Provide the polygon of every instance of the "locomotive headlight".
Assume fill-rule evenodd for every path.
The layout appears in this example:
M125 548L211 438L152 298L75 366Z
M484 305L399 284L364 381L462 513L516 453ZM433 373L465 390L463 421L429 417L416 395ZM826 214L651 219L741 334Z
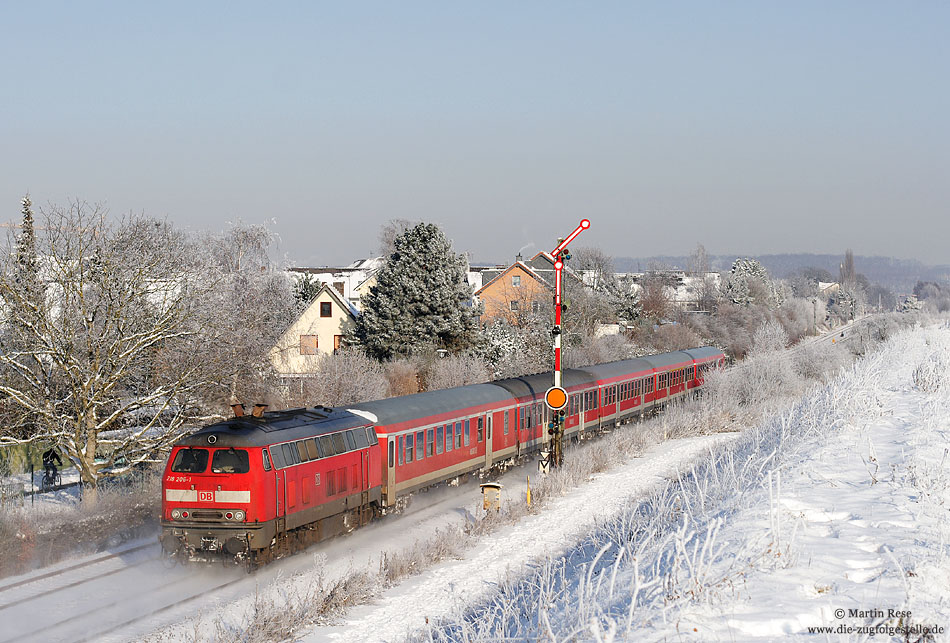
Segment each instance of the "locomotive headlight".
M174 509L171 513L171 517L176 520L181 518L181 513L178 509Z
M241 510L239 510L235 512L235 520L239 521L243 521L245 518L245 512Z

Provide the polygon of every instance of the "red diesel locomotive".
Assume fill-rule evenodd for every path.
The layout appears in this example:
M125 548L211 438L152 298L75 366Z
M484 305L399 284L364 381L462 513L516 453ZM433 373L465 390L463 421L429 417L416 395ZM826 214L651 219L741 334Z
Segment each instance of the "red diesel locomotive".
M344 410L319 407L263 412L259 405L251 416L242 414L203 428L177 442L170 455L163 481L161 542L166 554L184 559L224 558L255 565L365 523L412 492L543 448L549 412L542 399L553 378L547 373L356 404ZM562 384L570 396L565 419L565 437L576 437L586 430L615 425L625 419L645 413L702 386L706 370L723 365L724 353L710 346L563 371Z

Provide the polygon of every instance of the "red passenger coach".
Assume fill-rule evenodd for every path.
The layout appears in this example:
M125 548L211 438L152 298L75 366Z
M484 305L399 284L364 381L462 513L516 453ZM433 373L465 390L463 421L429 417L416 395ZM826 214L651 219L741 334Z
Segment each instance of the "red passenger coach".
M175 444L167 465L163 485L161 544L168 555L186 559L228 558L253 565L365 523L412 492L523 455L541 451L549 444L547 429L552 413L543 401L553 375L547 373L361 403L344 410L314 407L236 417L201 429ZM724 365L723 352L710 346L562 371L561 383L569 397L565 412L565 437L576 439L586 431L612 426L655 409L702 387L708 370Z

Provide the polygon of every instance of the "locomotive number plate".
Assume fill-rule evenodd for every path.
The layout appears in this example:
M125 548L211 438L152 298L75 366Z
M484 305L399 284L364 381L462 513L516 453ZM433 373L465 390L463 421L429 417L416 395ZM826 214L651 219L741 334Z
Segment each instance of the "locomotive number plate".
M214 502L214 491L198 491L198 502Z

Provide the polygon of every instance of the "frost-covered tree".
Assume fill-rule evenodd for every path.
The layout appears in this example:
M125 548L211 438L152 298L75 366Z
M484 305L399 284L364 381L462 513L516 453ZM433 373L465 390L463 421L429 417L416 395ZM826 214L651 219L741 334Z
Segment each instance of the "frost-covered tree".
M161 449L180 436L180 427L195 409L204 371L197 335L209 322L192 303L206 296L211 285L195 278L203 273L197 248L165 222L132 216L113 226L107 222L102 208L76 202L67 208L55 207L44 213L43 237L36 240L39 288L33 288L21 279L23 252L5 252L0 259L0 344L0 399L3 411L0 445L35 441L58 445L76 466L84 483L94 491L101 478L124 473L137 464L155 459Z
M730 272L725 281L723 295L727 300L739 305L749 306L753 304L771 307L775 307L781 304L783 300L781 296L777 291L765 267L755 259L749 258L738 258L734 263Z
M419 223L395 237L393 251L378 274L376 284L362 300L362 310L354 329L355 339L370 355L382 359L408 354L422 348L444 348L454 352L471 346L476 326L470 303L471 289L465 277L466 262L463 256L454 253L450 243L438 226L428 223Z

